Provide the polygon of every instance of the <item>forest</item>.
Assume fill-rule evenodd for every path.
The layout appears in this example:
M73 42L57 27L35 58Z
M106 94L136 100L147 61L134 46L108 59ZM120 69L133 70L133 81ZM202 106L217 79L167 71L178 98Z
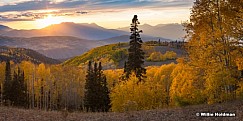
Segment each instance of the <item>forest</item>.
M136 53L130 58L128 53L128 59L123 69L114 69L100 70L106 81L109 94L110 106L109 111L119 112L130 111L157 109L189 105L222 103L234 100L243 99L243 23L242 16L243 18L242 0L234 0L220 1L222 0L210 1L201 0L195 2L191 12L190 21L184 22L185 29L187 32L185 48L187 52L187 56L177 58L177 63L173 63L159 66L150 66L145 68L137 66L133 68L140 68L133 70L132 63L140 63L139 59L144 60L142 49L135 52L140 52L137 56ZM1 99L1 105L13 105L32 109L53 110L67 109L71 111L85 111L86 106L85 101L86 84L88 80L87 72L90 71L86 60L86 68L82 68L78 66L61 64L59 65L37 64L27 61L23 61L18 64L11 62L1 62L0 67ZM12 80L13 84L17 79L19 84L23 81L23 97L15 97L18 99L25 98L25 104L19 104L12 102L7 102L3 100L4 84L7 79ZM167 56L160 53L152 53L148 59L152 61L158 61L163 60L168 57L168 59L175 59L176 55L172 52L167 52ZM142 41L132 41L134 37L140 35L137 29L136 18L134 24L130 26L135 33L131 34L131 43L136 43L136 46L130 46L129 53L135 48L141 46ZM16 92L17 88L12 87L12 93ZM136 56L137 58L131 58Z

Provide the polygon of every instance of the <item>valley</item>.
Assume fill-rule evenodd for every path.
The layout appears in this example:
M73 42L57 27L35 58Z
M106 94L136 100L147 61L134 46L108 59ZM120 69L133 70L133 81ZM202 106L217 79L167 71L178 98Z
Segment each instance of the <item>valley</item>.
M36 30L18 30L12 29L6 26L2 26L0 29L0 45L3 46L16 47L30 49L34 50L50 58L57 59L63 61L82 54L93 48L105 45L118 43L121 42L129 42L129 32L124 31L130 28L120 28L120 30L113 30L104 28L93 23L91 24L79 24L67 22L65 23L51 25L42 29ZM169 39L162 36L150 34L146 35L141 34L142 38L144 42L153 40L156 41L160 40L163 41L173 41L174 37ZM170 29L164 28L160 28L159 24L158 26L152 27L152 26L148 29L157 28L161 30L166 31L169 33L175 33L176 38L181 38L184 36L181 32L174 32ZM177 31L182 30L181 26L176 24L176 27L172 24L165 25L173 28L177 28ZM147 28L143 27L145 29Z
M243 48L242 44L243 36L243 0L195 0L169 0L165 1L157 0L105 0L101 1L93 0L16 0L5 0L0 2L0 120L7 121L94 121L181 121L194 121L198 120L209 121L213 120L218 121L239 121L243 119Z

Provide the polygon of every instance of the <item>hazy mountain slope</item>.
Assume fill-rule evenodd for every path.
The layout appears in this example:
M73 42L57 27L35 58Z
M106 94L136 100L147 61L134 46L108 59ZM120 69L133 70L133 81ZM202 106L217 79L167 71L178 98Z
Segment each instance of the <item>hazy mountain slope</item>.
M14 30L0 33L0 35L12 37L27 37L46 36L72 36L84 39L91 40L100 40L109 38L126 34L128 34L128 32L120 31L122 30L107 29L99 26L95 24L80 24L68 22L66 22L64 23L51 25L42 29L30 30Z
M101 41L111 44L121 42L129 42L130 40L130 35L120 35L122 36L118 36L107 39L101 40ZM155 37L144 35L141 34L141 37L144 42L153 40L158 41L160 38L161 42L164 41L170 41L172 40L160 37Z
M3 25L0 25L0 31L8 31L13 30L11 28Z
M83 66L85 63L86 65L89 60L101 61L104 69L119 68L123 68L125 60L126 60L128 56L128 52L129 44L127 43L118 43L114 44L111 44L95 48L94 48L87 52L79 56L77 56L68 60L63 63L63 65L79 66ZM170 47L166 46L153 46L154 48L155 49L151 51L161 52L163 54L167 52L165 51L174 51L177 55L177 57L180 57L185 55L185 54L184 50ZM151 62L145 61L144 65L146 66L159 65L167 64L172 62L176 63L176 60L165 60L167 61L155 62ZM146 53L152 50L144 50L145 52ZM144 55L147 56L149 55Z
M161 24L154 26L149 25L147 24L143 24L145 25L141 25L140 24L139 29L143 30L143 34L144 32L147 36L148 35L156 37L161 37L170 39L175 40L181 39L181 38L185 36L185 34L186 34L184 30L183 31L184 27L180 24ZM119 30L126 31L130 31L129 27L125 27L123 28L119 28Z
M15 47L26 48L34 50L48 57L50 57L56 59L64 59L69 58L74 56L79 55L91 49L92 48L106 44L103 42L97 41L93 41L81 39L73 37L65 36L51 36L41 37L25 38L1 37L0 35L0 45L5 46L10 46Z
M29 49L21 48L13 48L4 46L0 46L0 62L3 61L10 60L15 62L16 63L20 63L22 61L30 61L37 64L43 63L48 64L59 64L60 62L60 61L53 59L47 57L35 51Z

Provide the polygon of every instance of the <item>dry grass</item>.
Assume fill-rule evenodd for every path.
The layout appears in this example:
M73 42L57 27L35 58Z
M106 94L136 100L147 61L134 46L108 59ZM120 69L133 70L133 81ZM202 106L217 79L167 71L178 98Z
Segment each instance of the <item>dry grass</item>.
M180 121L184 120L188 121L201 120L212 121L210 120L217 121L243 121L243 101L235 101L229 103L209 105L203 105L189 106L181 108L165 109L155 110L137 111L133 112L117 113L113 112L105 113L89 113L77 112L71 113L52 111L47 112L43 111L35 110L28 110L12 108L4 107L0 107L0 121ZM227 112L236 113L236 117L197 117L195 114L199 112Z

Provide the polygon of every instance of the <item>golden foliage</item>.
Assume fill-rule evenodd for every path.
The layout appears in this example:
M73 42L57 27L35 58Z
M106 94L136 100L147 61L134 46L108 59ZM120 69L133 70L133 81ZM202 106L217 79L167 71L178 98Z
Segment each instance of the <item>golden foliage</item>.
M163 54L159 52L155 52L157 51L154 52L153 51L147 59L149 61L162 61L176 59L177 55L175 52L171 51L167 51L165 52L167 53Z
M167 107L169 104L169 90L172 78L171 80L170 76L171 72L172 72L176 65L174 64L170 64L168 65L164 65L160 67L148 67L147 70L146 78L144 83L138 83L137 84L138 80L134 74L133 74L129 80L124 82L120 82L112 89L110 97L111 97L112 111L117 111L121 112L129 110L145 110L159 108Z

